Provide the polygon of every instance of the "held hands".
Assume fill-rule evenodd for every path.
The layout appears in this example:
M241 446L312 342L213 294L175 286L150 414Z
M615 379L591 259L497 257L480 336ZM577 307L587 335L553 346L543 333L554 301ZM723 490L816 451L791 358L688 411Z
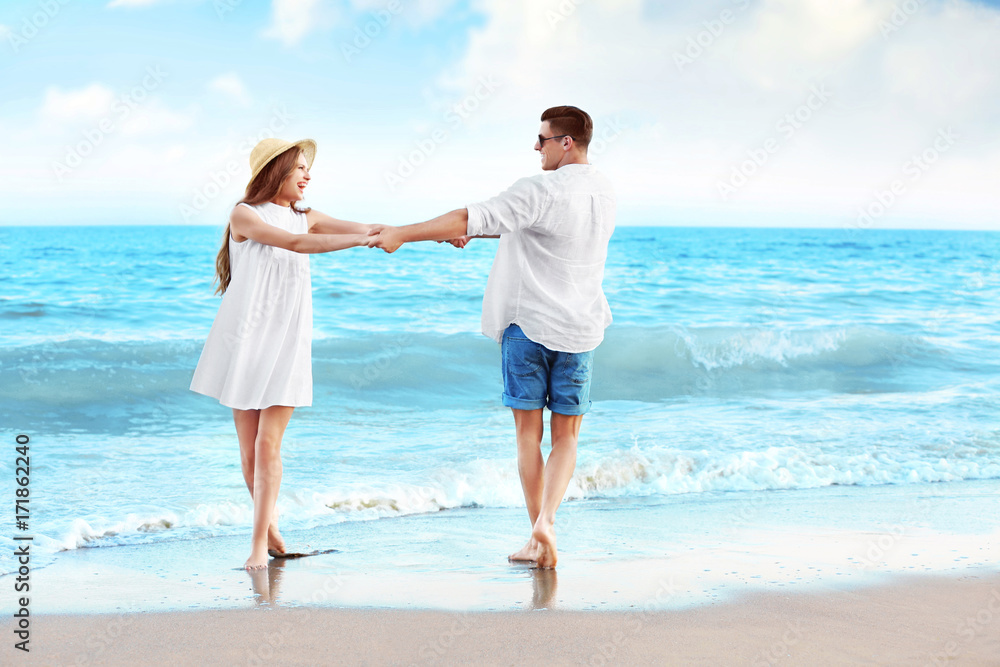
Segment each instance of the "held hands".
M362 244L371 247L377 247L382 249L388 253L394 253L404 242L403 233L400 228L389 225L371 225L368 232L367 241ZM440 243L446 242L457 248L464 248L472 237L468 236L463 236L443 241L437 241Z
M377 247L383 249L386 253L391 253L398 249L403 243L399 229L389 225L372 225L368 233L370 241L367 247Z
M464 248L473 237L467 235L455 238L444 241L438 241L438 243L448 243L452 245L457 248Z

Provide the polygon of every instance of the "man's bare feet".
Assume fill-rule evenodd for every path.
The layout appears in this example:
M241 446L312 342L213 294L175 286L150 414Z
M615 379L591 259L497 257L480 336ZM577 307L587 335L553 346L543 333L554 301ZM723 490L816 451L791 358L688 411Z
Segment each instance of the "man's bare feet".
M538 567L545 569L556 567L558 556L556 546L556 539L554 527L551 523L543 524L537 521L532 533L532 538L538 545L537 557L534 559Z
M253 547L250 557L247 560L244 566L245 570L266 569L268 565L268 558L269 558L266 545L262 545Z
M286 545L278 530L276 522L272 522L269 526L268 532L267 547L268 551L274 551L278 553L286 553Z
M538 552L538 543L532 536L522 549L508 556L508 560L511 562L533 562L537 560Z

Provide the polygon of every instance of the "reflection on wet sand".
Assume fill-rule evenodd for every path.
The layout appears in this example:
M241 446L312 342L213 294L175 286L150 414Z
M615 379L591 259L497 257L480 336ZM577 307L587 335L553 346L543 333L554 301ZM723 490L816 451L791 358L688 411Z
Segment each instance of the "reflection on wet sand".
M277 606L280 594L280 582L286 562L284 559L271 559L266 569L260 569L250 570L252 588L255 594L255 602L260 606Z
M533 610L553 608L553 602L557 589L557 571L554 569L548 569L532 568L530 571L532 579L533 595L531 606Z

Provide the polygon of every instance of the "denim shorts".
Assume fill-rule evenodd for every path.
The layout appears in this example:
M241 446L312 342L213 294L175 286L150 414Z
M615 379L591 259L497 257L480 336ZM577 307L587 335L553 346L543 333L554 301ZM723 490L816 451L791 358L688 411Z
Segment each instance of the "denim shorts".
M518 325L512 323L503 333L501 344L502 356L502 369L504 385L503 404L508 407L524 410L533 410L548 407L552 412L567 415L583 415L591 408L590 391L594 351L571 353L553 351L527 338Z

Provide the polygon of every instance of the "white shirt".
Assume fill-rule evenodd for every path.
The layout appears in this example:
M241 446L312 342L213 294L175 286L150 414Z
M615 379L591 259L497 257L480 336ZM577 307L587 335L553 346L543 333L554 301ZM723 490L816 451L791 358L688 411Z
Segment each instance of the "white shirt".
M590 164L568 164L556 170L518 180L508 190L486 201L468 206L469 217L467 233L472 236L501 234L500 243L488 281L483 303L482 332L499 342L505 329L512 323L519 325L527 337L551 350L574 353L593 350L599 345L612 318L602 287L608 243L615 227L615 195L610 181Z

